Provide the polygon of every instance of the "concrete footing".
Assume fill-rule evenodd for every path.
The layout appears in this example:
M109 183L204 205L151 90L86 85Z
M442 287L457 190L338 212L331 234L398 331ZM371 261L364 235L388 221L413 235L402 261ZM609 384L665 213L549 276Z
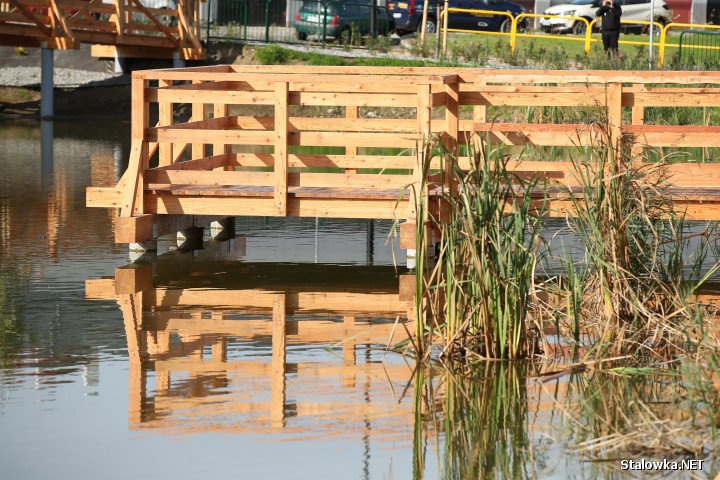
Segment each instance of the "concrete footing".
M201 227L191 227L177 233L177 245L179 249L188 250L199 250L203 248L203 235L204 229Z
M129 243L129 258L131 262L136 262L144 260L151 260L157 257L157 240L150 240L138 243Z
M221 241L228 239L231 239L235 237L235 217L228 217L215 221L211 222L210 227L210 232L211 236L214 240Z
M186 61L181 57L179 52L175 52L174 54L173 52L173 68L184 68L186 65Z

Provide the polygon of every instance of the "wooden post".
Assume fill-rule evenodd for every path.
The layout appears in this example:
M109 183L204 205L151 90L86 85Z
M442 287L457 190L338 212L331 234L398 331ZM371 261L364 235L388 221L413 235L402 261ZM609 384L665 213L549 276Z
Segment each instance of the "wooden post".
M417 110L417 132L419 136L419 145L418 149L417 162L413 176L413 182L415 185L417 198L415 200L415 205L411 204L410 209L411 218L416 220L417 208L417 204L420 200L420 196L424 197L425 193L420 191L422 185L424 180L424 163L428 160L424 158L424 144L430 140L431 132L431 97L432 93L430 84L419 84L417 87L417 101L418 105ZM418 220L423 222L423 219Z
M171 102L159 102L159 127L170 126L173 124L173 112L174 104ZM173 164L173 151L172 153L173 143L162 142L158 144L159 152L159 166L167 166ZM159 80L159 87L169 87L173 85L173 82L168 80Z
M644 119L645 107L641 105L636 105L633 101L632 112L632 126L644 125ZM631 158L633 161L637 160L642 162L642 158L644 149L638 138L634 138L631 153ZM644 88L644 84L634 84L635 93Z
M274 207L276 216L287 216L287 191L288 169L288 108L289 86L288 82L275 82L275 116L274 120L275 138L274 169Z
M445 125L445 130L443 134L443 142L451 157L454 156L456 160L459 160L458 156L459 130L459 97L460 89L458 81L445 85L446 100ZM452 164L449 158L445 158L443 184L448 189L452 180Z
M358 106L354 105L352 106L346 106L346 119L359 119L359 110ZM353 145L354 146L345 146L345 156L358 155L358 147ZM358 169L354 168L346 168L345 172L349 174L356 174Z
M424 0L423 9L421 28L420 47L420 51L424 53L421 54L424 55L425 38L426 34L427 17L429 4L429 0ZM436 27L436 34L438 33Z
M114 0L115 8L115 24L118 41L121 40L125 33L126 13L125 4L126 0Z
M609 135L608 162L612 169L611 172L616 175L620 171L622 163L622 147L621 143L622 139L622 83L612 82L608 86L608 113Z
M191 122L200 122L205 120L206 114L206 103L192 103L192 111ZM202 158L206 156L205 151L205 143L192 143L192 159L197 159ZM193 84L199 84L203 82L197 81L193 81Z
M227 104L215 104L213 111L213 118L224 118L228 116L229 112L229 108ZM230 153L230 145L223 143L214 143L213 146L213 155L218 155L228 153Z
M286 393L285 369L286 357L286 333L287 329L286 314L286 295L282 293L273 294L272 358L271 385L271 403L270 416L271 426L275 428L282 428L284 425L284 409Z
M442 49L443 57L447 52L447 35L448 23L449 11L448 13L449 5L449 1L445 0L443 9L444 13L443 19L442 42Z
M128 168L128 179L127 188L123 195L123 201L121 207L121 216L126 217L143 214L143 195L144 185L143 180L144 172L148 167L148 146L144 139L144 134L149 122L149 106L145 99L145 93L149 83L146 79L140 76L134 76L132 80L131 91L132 120L131 125L131 151Z

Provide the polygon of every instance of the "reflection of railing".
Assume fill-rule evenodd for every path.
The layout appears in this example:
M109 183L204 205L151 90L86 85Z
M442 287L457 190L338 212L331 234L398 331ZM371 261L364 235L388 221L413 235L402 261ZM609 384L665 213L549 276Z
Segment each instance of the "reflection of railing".
M204 54L200 42L199 21L199 2L194 0L179 0L176 8L148 8L139 0L116 0L108 4L95 0L91 1L47 0L34 1L24 0L0 0L0 44L37 47L43 44L50 48L78 48L80 43L87 43L132 48L158 48L179 51L184 58L202 58Z
M410 302L401 301L397 280L393 289L369 285L359 286L344 267L350 286L327 283L327 287L293 284L293 265L283 265L284 278L281 284L249 289L197 287L180 279L172 280L180 289L153 285L151 265L132 268L118 268L115 278L86 281L86 298L117 300L124 319L129 355L129 422L132 429L158 428L166 431L190 433L212 429L236 433L280 428L292 434L305 433L306 419L328 422L336 434L354 430L366 420L374 423L374 435L408 435L412 425L412 401L398 403L390 390L407 385L413 369L403 362L390 359L383 363L358 361L357 349L364 345L396 343L407 338L407 329L395 322L404 322ZM298 356L288 363L287 345L302 345L305 350L337 347L337 359ZM373 407L356 401L371 391L373 395ZM323 273L332 279L339 274L329 265ZM194 271L193 275L209 275L215 279L223 273ZM155 386L148 386L149 371L154 372ZM244 263L243 268L260 271L265 265L249 266ZM253 355L247 355L245 346L251 346ZM155 268L163 269L161 261Z

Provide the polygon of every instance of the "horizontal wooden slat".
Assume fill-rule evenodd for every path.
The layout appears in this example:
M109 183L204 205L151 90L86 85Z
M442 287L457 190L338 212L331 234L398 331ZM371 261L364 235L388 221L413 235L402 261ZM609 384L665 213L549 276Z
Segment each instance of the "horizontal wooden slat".
M245 198L240 202L233 198L225 197L181 197L163 194L145 196L144 207L146 212L162 214L182 214L240 216L274 216L274 199L270 198ZM288 197L288 216L335 218L372 218L383 219L408 218L407 202L397 202L397 200L357 200L353 201Z
M333 168L376 169L412 169L417 163L417 158L413 156L351 155L335 155L291 154L288 158L289 167ZM235 154L229 158L229 165L258 167L274 165L274 156L270 154Z
M512 95L504 93L496 93L491 91L475 92L461 92L459 96L459 104L465 105L506 106L606 106L606 94L604 90L599 92L577 93L567 93L560 95L553 93L517 93Z
M636 125L623 127L623 132L636 136L636 141L642 145L677 147L720 147L720 126L693 126L685 125L681 126L669 125Z
M225 185L273 185L273 172L213 171L149 170L146 174L146 182L152 184L201 185L207 187ZM294 172L288 174L288 186L309 187L331 187L364 188L369 190L390 188L401 189L411 181L411 177L407 175L366 174L324 173L300 173Z

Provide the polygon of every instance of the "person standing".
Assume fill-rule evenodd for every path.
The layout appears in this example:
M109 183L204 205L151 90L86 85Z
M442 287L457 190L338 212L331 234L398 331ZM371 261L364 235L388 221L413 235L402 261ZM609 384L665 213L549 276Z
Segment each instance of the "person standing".
M622 14L622 10L615 0L604 0L601 6L595 15L602 18L601 26L602 28L602 36L604 51L608 54L613 53L618 54L618 45L621 23L620 19Z

